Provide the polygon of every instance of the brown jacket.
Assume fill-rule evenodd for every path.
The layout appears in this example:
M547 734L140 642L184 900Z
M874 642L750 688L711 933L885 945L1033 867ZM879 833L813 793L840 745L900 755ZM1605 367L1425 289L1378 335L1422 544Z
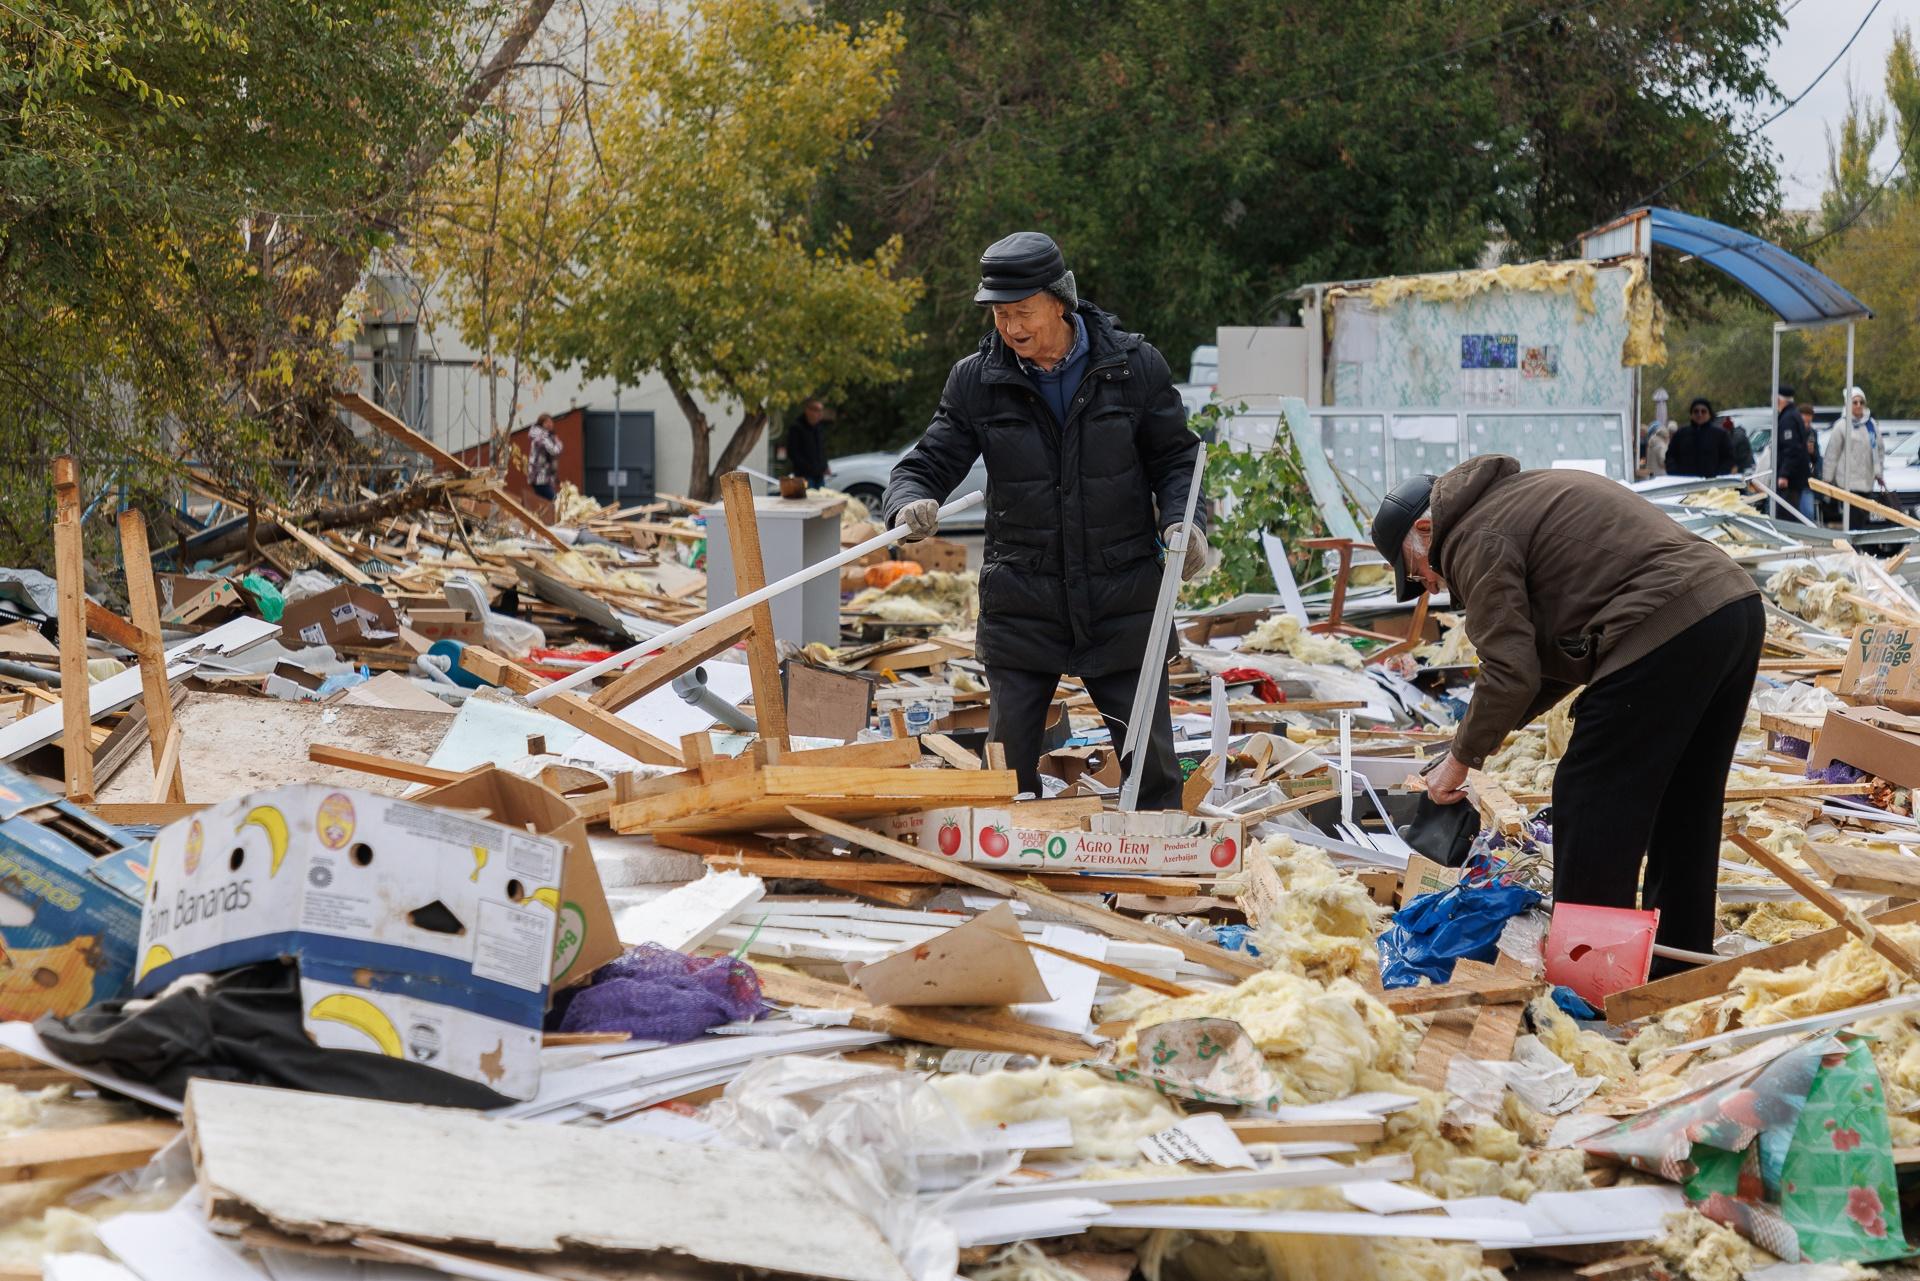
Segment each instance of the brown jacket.
M1431 558L1465 615L1467 632L1479 653L1480 673L1467 714L1456 732L1452 755L1477 769L1508 735L1570 692L1631 664L1722 606L1759 592L1749 574L1717 548L1687 532L1658 509L1613 480L1578 470L1522 470L1516 458L1484 454L1448 471L1434 483L1430 514L1433 524Z

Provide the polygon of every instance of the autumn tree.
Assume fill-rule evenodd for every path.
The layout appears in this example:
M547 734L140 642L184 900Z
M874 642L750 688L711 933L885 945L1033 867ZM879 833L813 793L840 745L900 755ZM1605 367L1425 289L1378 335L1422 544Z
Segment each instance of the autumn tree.
M709 497L720 474L738 467L759 440L774 409L805 397L896 378L913 339L904 320L921 292L919 282L897 270L902 246L896 235L860 251L844 227L815 228L813 201L823 177L866 152L866 133L893 91L902 29L891 17L842 26L765 0L696 0L681 14L636 7L620 13L592 73L605 82L588 113L563 94L508 128L476 144L448 186L500 190L499 228L483 229L445 257L453 313L470 343L525 351L548 368L578 363L586 374L635 382L651 371L665 378L693 436L690 496ZM730 404L738 415L716 455L702 396ZM510 306L487 306L488 273L515 282Z
M45 558L48 460L61 451L79 455L90 491L110 486L167 514L181 457L246 487L273 495L287 472L329 479L326 445L338 428L327 394L342 374L341 346L355 320L350 301L374 252L391 240L420 184L476 109L511 71L554 0L311 0L248 4L211 0L125 5L9 0L0 15L0 299L0 564Z

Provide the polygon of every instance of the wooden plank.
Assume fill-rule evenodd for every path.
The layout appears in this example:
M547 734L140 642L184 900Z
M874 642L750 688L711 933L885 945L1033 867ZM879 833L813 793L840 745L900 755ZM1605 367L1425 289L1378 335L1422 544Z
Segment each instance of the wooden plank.
M980 770L984 768L981 758L943 733L932 732L920 735L920 746L953 767L964 770Z
M570 545L504 489L504 487L496 486L487 491L487 496L499 507L544 540L560 551L571 550Z
M1229 1119L1227 1123L1232 1132L1244 1143L1287 1142L1347 1142L1361 1144L1381 1141L1385 1136L1385 1119L1365 1121L1284 1121L1251 1117Z
M777 756L790 749L785 703L771 604L765 601L748 612L751 622L747 645L756 721L761 739L773 745ZM736 469L721 478L722 498L735 579L736 599L760 590L766 581L751 478Z
M751 629L753 622L750 611L707 628L641 661L592 694L588 701L610 712L615 712L738 643Z
M1735 832L1727 837L1755 862L1773 872L1839 924L1862 939L1881 956L1909 975L1920 979L1920 963L1880 931L1863 929L1849 913L1845 906L1823 887L1742 833Z
M1469 770L1468 790L1486 825L1508 836L1522 836L1527 828L1527 816L1522 799L1511 796L1498 784L1478 770Z
M178 777L181 733L178 723L169 727L168 734L155 767L151 799L155 803L167 803L171 798L169 780Z
M663 740L633 726L575 694L561 693L544 700L539 708L643 763L678 767L684 764L679 751Z
M308 746L308 759L314 763L410 782L438 786L464 777L463 772L444 769L417 762L412 762L351 749L316 743Z
M1447 1071L1453 1059L1464 1054L1471 1040L1477 1017L1471 1010L1457 1009L1442 1012L1436 1015L1417 1048L1411 1078L1414 1083L1435 1091L1444 1090Z
M701 853L708 865L718 870L735 870L765 878L786 877L837 883L855 879L876 884L904 884L915 885L963 883L943 870L884 863L855 862L840 858L803 859L776 854L757 855L742 849L712 849L697 847L689 851ZM1188 896L1204 888L1206 878L1183 879L1174 877L1031 872L1021 877L1064 892L1097 893L1121 893ZM669 848L688 849L674 842L690 839L685 833L662 833L657 843Z
M1888 521L1912 529L1920 529L1920 521L1900 510L1835 486L1821 479L1810 477L1807 483L1815 492L1861 509Z
M1494 1061L1511 1060L1513 1045L1523 1027L1525 1007L1521 1002L1482 1007L1478 1013L1465 1052L1471 1058ZM1503 952L1498 954L1494 963L1495 975L1502 977L1530 977L1525 965Z
M1197 990L1143 972L1048 945L1022 935L996 932L1004 939L1023 944L1030 949L1060 958L1118 980L1173 998L1180 998L1199 994Z
M468 646L462 650L461 667L477 678L520 694L524 694L547 683L546 679L522 666L480 647Z
M1852 890L1881 893L1904 898L1920 899L1920 856L1879 852L1829 843L1809 842L1803 856L1805 861L1836 890Z
M472 471L460 460L410 428L398 417L358 392L337 390L332 394L335 402L359 416L387 437L431 459L438 471L464 476Z
M24 1132L0 1140L0 1183L22 1183L47 1179L92 1179L140 1167L182 1132L174 1121L138 1120L82 1127Z
M376 587L375 580L329 545L300 527L292 514L280 512L270 517L290 538L299 543L336 572L353 584L365 587Z
M86 801L93 798L90 685L87 667L87 617L78 468L71 456L61 456L54 461L54 483L57 509L54 532L63 724L62 747L66 793L69 800Z
M1172 947L1188 959L1241 980L1262 972L1264 967L1252 959L1143 922L1027 884L971 864L959 863L806 809L794 807L792 816L816 830L916 866L945 870L962 883L1019 900L1076 921L1114 937Z
M131 826L163 826L206 809L208 803L198 802L175 803L171 802L91 802L82 806L86 811L111 824Z
M1728 803L1759 801L1773 798L1860 795L1863 791L1862 784L1823 784L1802 782L1726 788L1724 800ZM1551 793L1529 793L1513 798L1522 805L1540 805L1550 803Z
M1542 982L1528 975L1483 982L1456 982L1386 991L1375 994L1378 999L1397 1014L1418 1015L1471 1006L1501 1005L1529 998L1543 987Z
M1007 802L1018 792L1017 778L1009 771L955 771L884 768L770 766L704 784L674 786L678 779L613 806L609 818L616 831L750 831L765 825L794 829L786 806L797 801L847 817L871 817L968 802ZM569 696L564 695L541 704L548 708Z
M764 995L770 1000L818 1009L850 1011L852 1026L887 1032L901 1038L954 1048L1024 1053L1066 1064L1084 1061L1093 1050L1081 1037L1025 1022L1001 1007L948 1007L936 1006L905 1008L872 1005L854 988L770 967L758 968Z
M156 772L160 763L160 754L174 725L173 698L167 677L160 617L146 524L140 511L130 509L120 514L118 527L127 586L130 620L138 635L138 644L134 646L142 681L142 700L147 716L150 749ZM177 763L167 779L166 801L179 802L185 799L184 780Z
M1608 996L1605 1015L1610 1022L1621 1024L1726 991L1738 974L1748 969L1778 970L1813 961L1842 945L1852 934L1847 928L1836 926L1708 965L1699 967ZM1876 929L1889 925L1920 922L1920 903L1914 903L1867 918Z
M86 603L86 625L89 631L122 648L138 653L140 631L131 624L90 598Z

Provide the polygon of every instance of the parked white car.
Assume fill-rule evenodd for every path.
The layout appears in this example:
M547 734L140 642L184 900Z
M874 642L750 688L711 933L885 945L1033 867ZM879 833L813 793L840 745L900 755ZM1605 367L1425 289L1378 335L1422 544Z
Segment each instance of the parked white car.
M893 451L877 451L845 456L829 460L827 482L829 487L851 494L869 506L878 519L881 500L894 466L911 446ZM985 507L983 503L943 523L943 528L955 530L977 530L984 526ZM985 461L977 458L966 478L954 492L957 496L986 487Z

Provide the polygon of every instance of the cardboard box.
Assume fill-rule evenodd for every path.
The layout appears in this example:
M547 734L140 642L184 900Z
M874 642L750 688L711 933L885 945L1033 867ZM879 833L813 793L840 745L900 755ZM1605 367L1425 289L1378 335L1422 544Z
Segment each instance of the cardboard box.
M391 640L397 636L399 626L391 604L379 593L357 586L345 584L286 605L281 621L282 634L290 646L309 645L363 645Z
M1885 707L1873 706L1829 710L1808 756L1810 771L1838 760L1903 787L1920 787L1920 719Z
M538 1088L542 1021L546 1008L566 846L563 842L449 810L363 791L303 783L231 798L165 828L153 841L151 882L140 926L136 995L150 995L184 974L225 970L273 958L292 959L299 967L305 1031L321 1047L402 1057L485 1085L510 1099L530 1099Z
M149 844L101 822L14 769L0 765L0 1019L30 1021L45 1015L69 1016L95 1003L124 995L136 957Z
M1228 875L1241 869L1245 825L1239 820L1206 819L1174 812L1119 813L1106 811L1077 817L1059 801L994 806L941 808L874 821L875 828L895 837L967 863L1047 871L1083 871L1161 875ZM1084 810L1098 801L1068 802Z
M962 573L967 567L967 551L962 543L931 536L916 543L899 544L896 549L899 559L913 561L929 572Z
M540 783L491 766L460 779L416 794L409 799L450 809L481 811L492 821L545 836L565 844L551 975L554 990L585 982L595 970L620 956L623 951L587 837L586 823L563 796Z
M487 642L484 622L475 620L460 608L414 608L408 612L408 626L420 636L430 641L451 640L466 644L485 646Z
M782 667L787 703L787 723L790 734L847 742L869 726L876 678L834 671L789 659Z
M1920 632L1920 626L1870 623L1857 627L1838 681L1837 692L1849 701L1884 706L1900 712L1920 712Z

